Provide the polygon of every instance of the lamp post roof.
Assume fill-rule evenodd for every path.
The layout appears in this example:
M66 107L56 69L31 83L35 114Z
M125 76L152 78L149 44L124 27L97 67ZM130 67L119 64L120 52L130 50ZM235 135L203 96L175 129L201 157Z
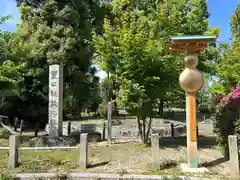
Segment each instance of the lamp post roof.
M173 52L197 53L201 52L207 43L215 40L216 38L216 37L208 35L203 35L197 36L199 35L196 35L192 36L172 36L170 39L171 43L169 49Z

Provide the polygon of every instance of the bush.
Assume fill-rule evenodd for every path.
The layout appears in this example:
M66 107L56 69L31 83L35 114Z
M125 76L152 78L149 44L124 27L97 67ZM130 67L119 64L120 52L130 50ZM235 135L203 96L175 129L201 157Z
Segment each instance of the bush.
M197 108L199 112L206 115L210 114L210 110L208 106L201 106Z
M239 108L239 102L240 96L236 96L233 92L229 94L220 98L219 97L220 103L219 101L215 109L216 115L216 117L214 121L214 133L216 133L217 137L217 142L219 146L220 146L225 157L227 158L229 157L228 140L228 136L231 135L240 135L240 129Z

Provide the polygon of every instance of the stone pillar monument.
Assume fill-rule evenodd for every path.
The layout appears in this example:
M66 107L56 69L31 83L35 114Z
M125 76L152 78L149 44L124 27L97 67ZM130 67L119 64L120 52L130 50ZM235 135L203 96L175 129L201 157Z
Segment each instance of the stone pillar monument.
M49 136L56 137L58 137L62 135L63 108L63 67L60 65L50 65L49 68L49 98L48 117L48 122Z
M195 93L204 85L203 76L196 68L198 64L198 57L195 55L187 55L184 60L185 62L185 69L181 74L179 78L179 82L181 87L186 93L186 112L187 134L187 150L188 164L188 168L198 168L197 157L197 137L196 126L197 128L196 119L196 100Z

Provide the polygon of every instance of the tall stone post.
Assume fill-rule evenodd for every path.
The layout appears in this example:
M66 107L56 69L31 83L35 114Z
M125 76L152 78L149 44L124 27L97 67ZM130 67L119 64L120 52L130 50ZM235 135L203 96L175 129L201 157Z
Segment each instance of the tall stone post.
M179 82L181 87L186 93L186 112L187 134L187 150L188 164L188 168L198 168L197 155L197 134L196 130L197 126L196 121L196 99L195 94L203 85L203 76L196 68L198 64L198 59L196 55L187 55L184 60L185 62L185 69L181 74L179 78Z
M49 103L48 112L49 136L56 137L58 137L62 135L63 108L63 67L60 65L50 65L49 68Z

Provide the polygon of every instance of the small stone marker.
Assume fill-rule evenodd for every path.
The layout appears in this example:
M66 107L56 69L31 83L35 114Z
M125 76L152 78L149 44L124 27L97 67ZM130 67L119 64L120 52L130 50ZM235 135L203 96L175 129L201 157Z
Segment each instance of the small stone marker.
M48 109L49 131L49 135L53 137L59 137L61 134L62 136L62 129L63 109L63 67L60 65L50 65L49 68L49 105Z
M19 135L11 135L9 138L9 151L8 166L10 168L16 168L18 164L18 157L19 153L17 152L20 150L18 150L20 142L19 139Z
M112 138L112 102L108 102L108 112L107 116L108 124L108 142L110 145Z
M88 134L86 133L82 133L80 136L80 160L79 165L81 169L85 170L87 168L88 162Z
M157 134L152 134L151 139L152 156L152 158L153 168L158 169L156 170L160 169L160 158L159 143L159 135Z
M240 167L239 163L240 165L239 152L239 147L238 140L237 136L233 135L229 135L231 136L228 136L229 151L230 163L230 167L231 173L235 175L239 175L240 173Z

